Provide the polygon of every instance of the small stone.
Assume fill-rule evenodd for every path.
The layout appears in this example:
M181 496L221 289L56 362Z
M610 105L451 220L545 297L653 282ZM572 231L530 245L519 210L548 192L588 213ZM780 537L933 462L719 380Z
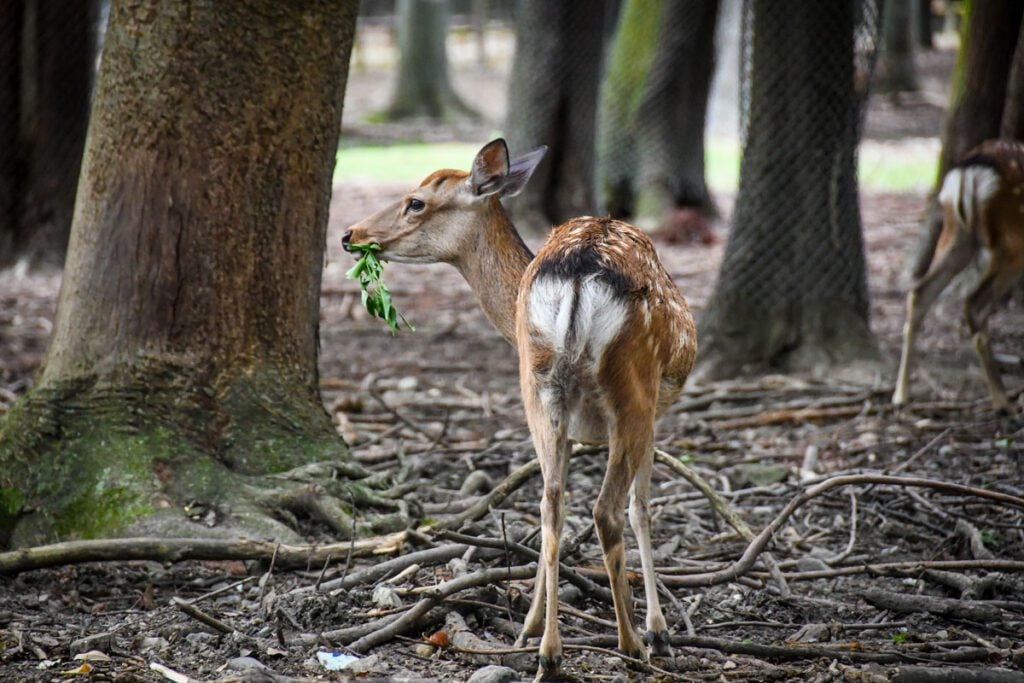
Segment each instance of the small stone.
M245 672L266 672L270 670L266 665L251 657L235 657L227 662L227 668L234 671Z
M475 671L468 680L468 683L509 683L519 680L519 674L513 669L507 667L495 665L489 665Z

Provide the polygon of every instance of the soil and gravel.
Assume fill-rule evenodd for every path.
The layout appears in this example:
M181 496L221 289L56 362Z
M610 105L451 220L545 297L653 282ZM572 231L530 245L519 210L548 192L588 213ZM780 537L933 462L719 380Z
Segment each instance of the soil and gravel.
M562 625L568 673L582 680L924 680L937 669L993 681L1004 670L1024 671L1024 509L954 491L863 483L835 489L802 505L779 529L768 548L788 581L783 588L760 560L744 579L702 588L679 587L688 574L719 569L739 556L747 545L673 469L658 464L654 475L656 560L665 581L663 602L676 642L674 659L639 666L615 655L611 606L602 595L600 550L588 520L605 466L601 452L575 455L567 496L569 550L563 560L582 580L563 583ZM536 547L540 480L534 475L463 530L470 538L415 533L378 543L379 554L340 551L330 563L283 569L264 562L218 561L89 563L0 576L0 680L167 680L177 672L196 680L465 680L489 663L511 667L490 680L530 679L534 665L531 653L480 654L474 650L509 649L527 608L531 580L499 580L532 560L517 544ZM756 532L808 485L830 475L874 472L941 480L1024 498L1023 366L1024 310L1015 302L991 321L1017 418L991 412L960 313L963 286L942 299L925 327L912 407L897 413L888 405L903 318L906 256L917 239L925 198L918 194L866 194L862 206L873 305L872 322L884 361L876 367L822 377L764 376L690 387L658 428L659 447L702 473ZM433 522L465 510L533 457L519 397L515 353L488 324L462 279L448 267L387 265L385 275L399 309L417 329L394 336L360 309L356 284L343 279L351 258L339 249L343 227L401 194L401 185L339 185L334 192L321 306L321 387L325 404L360 463L411 484L409 496ZM0 277L0 407L25 393L46 349L60 274L7 272ZM659 246L668 269L698 315L712 290L733 199L721 197L720 241L712 246ZM939 117L925 101L904 108L890 101L872 108L867 131L877 139L902 139L898 131L922 136L922 112ZM378 646L348 645L425 600L423 616ZM441 599L431 588L491 568L499 577ZM412 568L371 570L430 548ZM346 670L331 672L326 665L350 653L360 658ZM310 541L323 541L322 531L310 524ZM491 539L505 550L477 547Z

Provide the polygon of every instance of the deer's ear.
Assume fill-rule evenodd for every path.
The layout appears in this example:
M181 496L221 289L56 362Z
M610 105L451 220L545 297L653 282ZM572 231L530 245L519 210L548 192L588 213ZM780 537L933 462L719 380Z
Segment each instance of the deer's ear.
M502 189L502 196L514 196L522 190L547 152L547 146L542 146L511 162L508 176Z
M509 158L507 146L503 138L499 138L488 143L479 151L474 160L470 177L470 184L475 195L482 197L496 193L502 190L509 173Z

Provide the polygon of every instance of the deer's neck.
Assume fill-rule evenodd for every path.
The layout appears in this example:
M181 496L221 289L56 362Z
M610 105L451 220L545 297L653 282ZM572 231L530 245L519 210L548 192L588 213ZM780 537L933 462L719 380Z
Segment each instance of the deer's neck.
M489 202L490 215L485 228L477 233L477 244L470 255L454 263L469 284L488 318L497 329L510 343L515 344L515 308L522 275L533 258L533 254L525 244L496 197Z

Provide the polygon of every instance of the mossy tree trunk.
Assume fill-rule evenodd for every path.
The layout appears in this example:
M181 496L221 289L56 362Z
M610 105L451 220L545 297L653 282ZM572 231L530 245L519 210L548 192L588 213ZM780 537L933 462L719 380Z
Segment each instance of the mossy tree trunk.
M601 103L600 175L604 203L612 217L632 219L641 227L652 228L671 221L673 210L690 209L707 214L714 212L705 179L705 126L708 98L714 67L714 38L719 4L717 0L630 0L625 4L612 48Z
M399 21L398 36L400 58L396 88L390 105L385 114L388 119L422 117L444 120L459 116L475 117L479 115L461 100L452 87L449 73L446 44L450 10L448 0L399 0L397 7Z
M43 539L155 532L170 535L242 534L294 539L297 519L314 515L346 534L351 520L330 493L341 493L347 505L354 489L338 490L337 474L359 476L320 403L317 387L317 328L320 280L332 174L357 3L332 0L167 3L114 1L96 93L67 260L50 347L35 388L8 413L0 431L0 539L16 545Z
M870 328L867 280L859 214L856 163L860 121L854 74L854 2L805 3L800 0L754 0L750 109L733 226L715 288L701 322L701 352L697 375L713 379L778 368L820 374L834 367L876 358L877 350Z

